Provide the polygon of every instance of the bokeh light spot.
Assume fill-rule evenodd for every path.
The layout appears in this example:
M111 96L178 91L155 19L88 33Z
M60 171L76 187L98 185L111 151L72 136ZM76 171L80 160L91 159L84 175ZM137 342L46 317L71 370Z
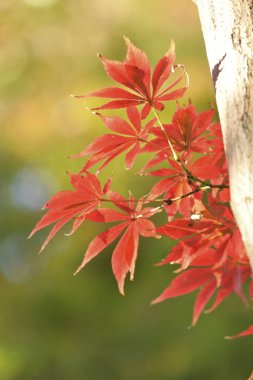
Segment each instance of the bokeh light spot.
M49 7L57 3L59 1L57 0L24 0L24 3L31 6L38 7Z
M42 207L45 202L49 197L57 186L53 177L47 172L42 170L31 168L24 168L16 173L12 180L10 187L10 193L12 202L16 205L22 208L30 210L37 210Z
M0 259L0 269L4 276L11 282L15 283L19 283L25 281L31 277L33 270L33 262L28 254L25 253L29 252L26 246L26 241L25 237L17 234L9 235L5 240L1 242L0 247L1 252Z

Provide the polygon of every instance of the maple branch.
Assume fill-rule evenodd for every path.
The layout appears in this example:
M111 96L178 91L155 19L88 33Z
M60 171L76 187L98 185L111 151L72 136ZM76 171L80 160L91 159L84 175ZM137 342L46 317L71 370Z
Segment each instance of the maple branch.
M190 192L187 193L182 195L175 198L169 199L164 200L165 203L169 205L173 204L172 203L187 197L191 195L200 191L206 190L210 189L210 187L208 184L207 186L196 188Z
M168 199L164 200L164 203L168 204L166 205L171 205L172 203L187 197L191 195L200 191L201 190L200 188L196 188L196 189L181 196L175 197L177 198Z
M180 161L180 162L178 161L181 165L184 170L185 170L187 174L187 178L192 181L196 181L200 183L205 186L209 186L211 188L216 188L220 189L229 188L229 185L222 184L218 185L214 185L206 182L193 175L192 174L184 164Z
M171 205L172 203L187 197L196 193L200 191L203 191L208 190L214 188L220 188L218 189L228 188L228 186L226 185L217 185L207 184L206 182L205 186L199 187L197 187L193 190L180 196L170 199L158 198L150 200L146 199L146 201L151 202L162 202L168 204L166 205ZM114 203L109 199L102 198L101 201L105 202L109 202ZM136 199L132 200L135 202L144 201L145 203L145 199L141 198L143 199ZM157 211L163 207L163 205L159 206L152 210L154 211L158 210ZM130 201L126 199L122 200L119 202L124 202L128 203Z
M208 188L213 188L222 189L229 188L229 185L222 184L218 185L214 185L206 182L206 181L201 180L198 178L192 175L190 175L187 177L191 180L199 182L204 185L210 187Z
M196 188L190 192L187 193L182 195L175 198L169 199L164 200L164 203L171 205L172 203L187 197L191 195L200 191L204 191L213 188L222 188L220 189L228 187L228 186L220 187L224 185L214 185L207 184L206 186Z

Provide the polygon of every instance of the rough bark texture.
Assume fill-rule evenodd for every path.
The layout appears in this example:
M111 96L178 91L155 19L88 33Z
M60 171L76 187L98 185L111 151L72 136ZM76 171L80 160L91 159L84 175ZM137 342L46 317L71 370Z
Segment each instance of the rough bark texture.
M231 205L245 244L252 268L253 270L253 0L194 0L197 5L206 46L207 54L215 88L217 105L221 122L225 146L229 167L231 195Z

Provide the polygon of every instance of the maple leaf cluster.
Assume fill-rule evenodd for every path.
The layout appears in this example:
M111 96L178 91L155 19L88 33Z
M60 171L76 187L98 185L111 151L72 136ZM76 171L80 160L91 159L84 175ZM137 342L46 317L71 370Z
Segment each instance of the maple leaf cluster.
M190 101L187 106L176 105L176 109L170 121L162 124L157 113L164 109L164 102L177 100L183 96L188 86L188 77L182 65L176 65L175 47L173 42L167 52L160 60L152 72L146 54L126 39L127 49L126 59L122 62L110 60L98 55L108 76L122 87L109 87L76 97L83 98L94 97L114 99L92 110L110 132L95 139L80 153L72 157L86 157L84 165L79 173L69 175L73 190L57 192L45 205L46 213L34 228L30 236L49 225L54 225L41 249L41 251L66 223L72 222L71 235L87 220L97 223L110 223L108 227L91 241L85 253L83 260L75 273L79 272L83 267L117 239L112 255L112 269L121 293L124 294L124 285L127 273L133 280L140 238L159 238L163 236L178 242L158 265L178 265L175 277L169 285L152 303L158 303L165 300L199 290L194 307L192 325L195 325L199 317L211 299L215 299L208 310L212 311L227 297L232 293L237 294L244 303L249 303L244 293L244 282L249 283L249 296L253 301L253 278L241 236L229 205L230 196L227 165L219 123L213 123L214 109L198 113ZM139 172L140 176L151 176L154 182L149 192L136 200L131 191L128 199L111 189L111 178L102 186L98 175L114 158L125 153L125 169L131 169L140 154L150 154L150 158ZM115 110L122 108L126 109L126 117L107 116L99 112L106 110ZM164 225L158 227L152 218L162 211L167 219ZM253 334L253 326L235 337Z

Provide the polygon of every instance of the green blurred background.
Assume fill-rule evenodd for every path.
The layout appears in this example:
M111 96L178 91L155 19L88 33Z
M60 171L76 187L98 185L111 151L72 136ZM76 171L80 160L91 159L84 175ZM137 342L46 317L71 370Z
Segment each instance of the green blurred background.
M0 114L1 126L0 155L1 161L0 212L0 297L1 301L0 324L0 380L7 380L78 379L97 380L192 380L235 380L246 379L253 367L252 338L230 341L223 340L224 335L237 333L252 323L252 310L247 310L234 295L212 314L202 316L196 328L189 330L195 294L150 307L149 302L159 294L170 281L173 268L152 266L168 253L168 244L166 240L155 241L147 239L141 243L134 283L126 282L126 297L120 296L110 268L111 247L74 278L72 274L81 260L88 243L103 227L89 224L80 229L72 238L66 238L62 231L47 248L42 256L36 255L48 231L38 233L31 241L25 238L41 215L40 206L56 191L69 187L65 171L76 172L82 167L82 160L68 160L66 156L79 152L96 136L106 131L99 121L84 109L84 102L70 98L69 94L85 93L111 84L96 57L97 50L109 58L124 59L125 48L122 36L126 35L138 46L147 52L153 65L168 49L171 37L176 41L178 63L184 63L190 76L191 85L184 103L189 96L200 110L207 108L214 98L196 7L191 0L92 0L0 0L0 93ZM119 168L123 160L119 160L106 170L106 175L115 172L113 188L127 195L129 187L137 195L142 192L140 187L143 182L136 175L136 167L126 174ZM167 112L175 108L174 103Z

